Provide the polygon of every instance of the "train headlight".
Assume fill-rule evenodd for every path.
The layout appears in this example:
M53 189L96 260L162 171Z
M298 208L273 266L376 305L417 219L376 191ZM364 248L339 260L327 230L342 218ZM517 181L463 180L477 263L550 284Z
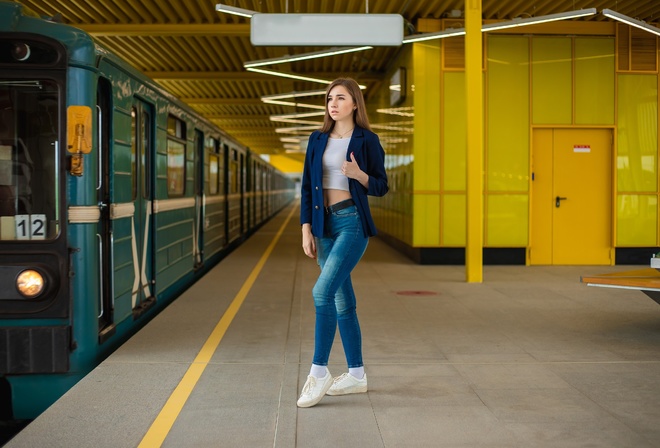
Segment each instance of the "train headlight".
M25 270L19 274L16 280L16 288L25 298L34 298L41 294L45 288L45 280L39 272L35 270Z
M31 49L29 45L21 42L22 43L15 43L11 50L11 54L13 58L17 61L21 62L25 61L30 58L31 53Z

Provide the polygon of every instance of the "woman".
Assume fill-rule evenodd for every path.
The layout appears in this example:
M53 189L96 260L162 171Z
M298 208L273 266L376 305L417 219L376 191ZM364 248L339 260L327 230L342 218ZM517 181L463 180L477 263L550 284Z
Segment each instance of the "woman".
M356 301L351 281L350 274L364 253L369 237L377 233L370 211L367 195L382 196L389 190L384 165L384 152L377 135L371 132L364 99L358 84L351 78L339 78L331 83L326 92L326 109L323 127L310 135L302 180L301 217L303 250L308 257L316 259L322 271L313 289L316 312L314 359L311 370L297 403L299 407L315 406L325 395L342 395L367 391L367 380L362 359L361 335L356 310ZM338 324L349 371L333 379L326 367Z

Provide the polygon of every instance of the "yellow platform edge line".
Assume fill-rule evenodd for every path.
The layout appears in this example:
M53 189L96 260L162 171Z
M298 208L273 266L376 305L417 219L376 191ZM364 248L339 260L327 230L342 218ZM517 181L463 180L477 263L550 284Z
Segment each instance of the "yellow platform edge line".
M216 350L226 331L236 315L263 267L292 217L297 207L292 207L291 211L266 250L246 280L192 363L139 444L138 448L147 448L160 447L164 441L202 374Z

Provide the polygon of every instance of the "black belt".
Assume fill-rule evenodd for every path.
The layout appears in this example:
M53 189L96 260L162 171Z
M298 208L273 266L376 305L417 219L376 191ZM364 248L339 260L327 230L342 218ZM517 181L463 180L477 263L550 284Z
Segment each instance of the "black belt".
M348 199L343 201L339 202L327 207L323 207L325 208L325 213L328 214L342 210L351 206L355 205L353 199Z

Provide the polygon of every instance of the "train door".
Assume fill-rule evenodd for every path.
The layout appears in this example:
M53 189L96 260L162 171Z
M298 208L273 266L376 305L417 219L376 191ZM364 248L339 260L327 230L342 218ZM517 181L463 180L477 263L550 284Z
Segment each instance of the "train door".
M250 210L248 224L250 231L254 229L258 220L258 214L257 210L258 204L258 165L253 154L251 152L249 160L249 167L248 174L250 189Z
M98 324L99 340L102 342L114 334L114 317L113 313L114 303L114 274L112 249L113 245L113 229L109 205L111 201L110 192L110 165L111 117L112 113L111 102L111 87L105 79L99 79L97 94L97 110L98 166L97 201L100 209L100 218L97 236L99 243L100 271L99 280L100 301L98 312Z
M195 269L200 268L203 264L203 255L204 241L203 237L204 211L204 168L205 152L204 135L200 130L195 129L195 217L194 230L195 228L194 243L194 251Z
M240 199L241 207L241 235L245 235L248 230L248 225L247 220L248 216L247 197L247 178L246 174L247 170L246 162L246 157L244 153L240 153L240 187L241 201Z
M153 242L152 193L153 189L151 172L152 168L153 140L153 126L154 120L151 105L134 98L131 113L132 124L131 129L131 164L134 213L132 227L132 246L134 273L132 301L134 319L138 317L156 301L153 293L155 289L153 269Z
M232 242L241 236L242 218L242 194L241 171L239 167L239 154L238 150L234 148L230 148L228 158L228 168L227 177L228 175L227 216L228 241Z
M224 237L227 243L231 242L230 221L230 215L229 211L230 203L230 196L232 192L231 177L232 179L232 171L233 167L231 162L232 152L227 144L223 143L222 146L222 152L221 156L224 168L220 173L222 177L221 181L223 186L222 188L223 194L225 200L223 210Z
M532 222L529 264L572 265L608 265L613 263L612 249L612 131L608 129L536 129L533 133L532 168Z

